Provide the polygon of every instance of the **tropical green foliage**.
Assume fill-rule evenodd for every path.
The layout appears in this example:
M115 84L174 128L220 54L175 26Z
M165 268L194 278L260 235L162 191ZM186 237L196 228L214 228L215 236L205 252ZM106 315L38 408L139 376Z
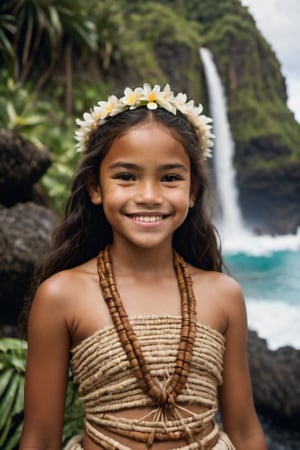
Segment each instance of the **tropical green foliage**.
M23 404L24 388L25 370L27 350L27 343L23 340L12 338L1 338L0 341L0 448L4 450L12 450L16 449L19 441L23 423ZM68 384L65 416L63 436L63 443L66 444L67 440L81 431L83 426L83 416L81 407L78 399L76 395L72 381L70 376Z
M62 212L67 190L69 185L77 155L73 150L74 145L73 140L73 135L74 123L73 119L67 117L65 113L54 97L51 102L37 96L33 91L18 83L16 83L2 71L0 74L0 128L10 129L30 140L38 147L46 147L51 149L53 164L43 180L44 185L47 189L52 200L52 205L57 212Z
M55 65L59 62L62 55L66 59L68 54L63 52L70 46L77 46L83 51L87 49L92 51L96 51L97 45L97 38L94 24L88 16L86 8L82 0L49 0L46 2L43 0L12 0L8 2L11 7L11 12L15 18L16 22L16 28L13 41L15 49L15 54L14 75L19 81L23 82L27 79L29 75L35 72L35 66L38 65L40 76L37 82L40 86L44 81L45 77L49 76Z
M18 442L22 425L23 400L26 351L27 347L25 341L7 338L0 340L0 447L6 450L10 450L14 449Z
M129 2L122 0L103 0L89 3L89 7L92 12L98 35L98 61L100 65L101 74L104 79L109 77L115 80L121 77L124 82L133 83L137 81L162 82L166 80L166 76L160 65L157 55L157 47L162 43L182 44L186 45L186 50L195 49L200 45L199 33L200 27L199 23L189 21L170 5L159 2L134 0Z
M7 76L7 72L3 71L0 74L0 127L13 130L17 133L20 133L29 138L30 136L30 131L33 127L36 130L39 125L46 123L49 104L41 101L37 99L35 94L19 84L15 83L13 79ZM37 136L36 137L36 143L39 143Z
M46 147L51 151L52 165L42 180L50 198L52 206L59 214L63 213L66 196L69 189L71 180L79 154L74 151L75 143L74 139L75 117L67 115L60 103L62 87L58 86L53 92L51 100L47 93L38 95L31 89L29 83L25 86L15 82L8 75L6 71L0 71L0 128L10 129L30 140L39 147ZM96 102L98 98L107 94L109 88L107 84L99 82L89 86L82 82L74 85L75 96L74 109L76 117ZM79 94L84 91L84 98Z
M14 51L12 39L16 31L16 24L14 16L11 13L11 9L10 2L1 2L0 5L0 64L9 64L9 60L11 62L14 56Z

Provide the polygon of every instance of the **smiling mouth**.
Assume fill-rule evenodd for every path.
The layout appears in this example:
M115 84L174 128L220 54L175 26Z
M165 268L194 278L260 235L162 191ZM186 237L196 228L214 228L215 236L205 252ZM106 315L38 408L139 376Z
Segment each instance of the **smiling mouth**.
M128 216L138 222L149 223L153 223L162 221L166 216L156 215L151 216L135 215Z

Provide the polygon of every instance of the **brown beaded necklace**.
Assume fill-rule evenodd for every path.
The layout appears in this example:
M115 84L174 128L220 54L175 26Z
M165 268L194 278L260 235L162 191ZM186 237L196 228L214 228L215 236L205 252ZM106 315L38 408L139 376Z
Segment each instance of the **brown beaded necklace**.
M186 384L191 362L195 336L196 320L195 298L192 287L192 281L185 261L174 250L173 255L174 266L181 297L182 320L181 335L174 371L165 390L156 383L145 360L139 341L129 321L118 291L116 285L110 257L109 245L104 250L99 253L97 260L100 287L101 287L104 298L107 304L120 341L126 353L134 374L142 390L150 397L161 407L171 406L175 404L176 397L180 394Z

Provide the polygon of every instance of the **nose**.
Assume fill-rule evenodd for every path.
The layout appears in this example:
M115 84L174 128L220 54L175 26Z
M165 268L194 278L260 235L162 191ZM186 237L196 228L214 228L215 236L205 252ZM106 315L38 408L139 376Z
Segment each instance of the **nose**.
M163 200L160 183L154 180L144 180L139 183L137 187L136 195L135 200L137 204L151 205L160 205Z

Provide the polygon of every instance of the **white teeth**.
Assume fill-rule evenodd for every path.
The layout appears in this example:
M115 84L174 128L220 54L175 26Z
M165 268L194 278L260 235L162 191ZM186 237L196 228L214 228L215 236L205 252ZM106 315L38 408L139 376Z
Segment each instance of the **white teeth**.
M140 222L148 222L146 223L153 222L157 222L162 220L162 216L133 216L133 219Z

